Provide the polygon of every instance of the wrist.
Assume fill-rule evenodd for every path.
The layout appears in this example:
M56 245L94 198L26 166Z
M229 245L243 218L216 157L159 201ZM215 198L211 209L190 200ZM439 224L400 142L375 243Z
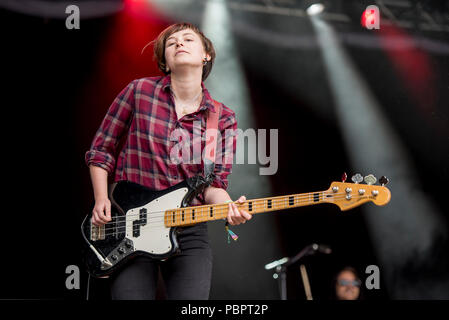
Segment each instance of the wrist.
M109 200L107 196L102 195L100 196L95 196L94 198L96 202L100 202L104 201Z

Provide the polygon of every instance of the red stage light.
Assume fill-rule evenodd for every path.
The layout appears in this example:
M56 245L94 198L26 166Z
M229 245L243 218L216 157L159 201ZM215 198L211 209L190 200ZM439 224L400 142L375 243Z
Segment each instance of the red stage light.
M379 9L375 6L368 6L361 16L361 25L366 28L369 29L379 29L380 27L380 18Z

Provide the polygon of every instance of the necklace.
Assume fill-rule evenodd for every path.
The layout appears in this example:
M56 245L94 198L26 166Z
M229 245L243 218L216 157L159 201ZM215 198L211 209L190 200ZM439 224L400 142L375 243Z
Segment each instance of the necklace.
M193 107L191 106L196 107L196 102L198 98L202 93L202 90L191 100L185 103L185 102L182 104L177 101L177 98L174 92L171 90L172 95L175 101L175 106L182 109L182 114L185 115L192 111Z

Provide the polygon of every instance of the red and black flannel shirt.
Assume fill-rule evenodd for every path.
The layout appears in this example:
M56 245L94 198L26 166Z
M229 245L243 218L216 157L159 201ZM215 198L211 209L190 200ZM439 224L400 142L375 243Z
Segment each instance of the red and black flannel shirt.
M115 171L114 181L126 180L134 182L155 190L163 190L188 178L203 173L202 159L194 159L190 162L177 164L171 160L170 155L171 149L180 141L169 141L173 131L180 127L190 134L191 152L201 144L201 152L205 145L204 133L206 129L206 109L215 110L212 100L208 91L202 82L203 96L199 109L195 112L177 119L174 102L170 90L171 77L167 76L149 77L134 80L126 86L114 100L100 126L92 142L90 150L86 152L85 157L86 164L98 166L106 170L111 174ZM235 134L231 139L225 139L225 130L237 130L237 124L234 111L222 104L222 109L218 124L218 128L221 134L217 147L217 154L232 160L236 149L236 138ZM228 185L227 177L232 171L232 161L216 161L214 173L216 177L211 186L227 189ZM192 205L204 204L203 196L193 200ZM201 121L201 134L196 132L194 141L193 131L199 129L198 123ZM121 138L125 139L121 150L117 150Z

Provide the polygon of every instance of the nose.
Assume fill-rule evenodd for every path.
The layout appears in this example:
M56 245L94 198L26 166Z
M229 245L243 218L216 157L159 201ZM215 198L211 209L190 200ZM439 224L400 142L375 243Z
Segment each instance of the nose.
M183 43L179 41L176 42L176 47L183 46Z

